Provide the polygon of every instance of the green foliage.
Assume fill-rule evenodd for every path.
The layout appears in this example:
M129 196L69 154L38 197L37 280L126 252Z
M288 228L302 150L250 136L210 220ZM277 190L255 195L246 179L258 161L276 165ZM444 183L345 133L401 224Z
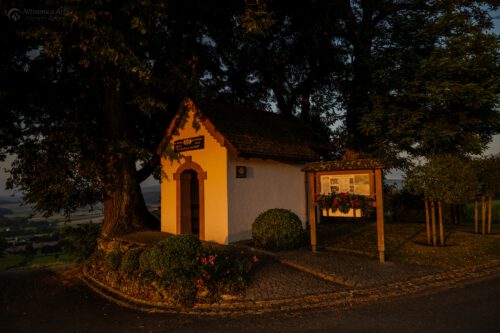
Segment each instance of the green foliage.
M272 13L267 10L267 6L265 1L256 1L254 4L246 3L246 8L244 14L239 17L242 26L248 33L259 34L264 34L275 22L272 16Z
M138 262L141 278L145 277L148 279L157 281L160 286L166 290L174 302L183 306L192 306L200 290L205 290L209 299L213 301L218 300L222 293L240 293L248 283L250 268L257 261L257 257L230 251L222 251L219 247L203 246L199 240L192 235L178 235L168 237L151 248L140 253L134 253L134 262ZM122 270L124 264L125 258L122 258Z
M406 188L400 191L394 190L388 192L384 192L384 216L388 222L396 222L400 223L420 221L424 218L422 211L424 208L424 203L421 196L409 192Z
M142 254L145 251L141 248L132 248L125 252L121 260L121 263L120 270L128 274L138 273L140 266L140 258Z
M121 267L122 258L123 254L118 250L115 250L105 254L104 259L104 265L108 271L115 272L119 271Z
M141 253L139 257L139 269L141 273L145 273L153 271L152 270L150 263L150 251L146 250Z
M407 175L406 180L406 187L413 193L421 195L425 195L432 199L454 204L466 203L468 199L478 191L479 185L473 168L470 162L464 158L454 155L437 155L431 157L426 164L414 167Z
M287 250L295 248L301 245L304 233L301 222L297 215L289 210L283 209L271 209L262 213L257 217L252 226L252 236L256 245L263 248L274 251Z
M196 236L192 235L176 235L178 236L169 237L157 243L150 251L150 265L152 270L160 276L165 275L165 270L174 271L182 271L186 270L189 271L192 264L192 260L202 252L202 244Z
M205 287L208 292L208 296L213 300L217 299L221 293L238 293L242 292L248 283L250 270L253 264L258 261L256 256L251 257L243 253L236 253L227 251L223 252L206 247L202 256L196 258L195 263L198 277L195 283L200 287Z
M80 224L75 227L69 226L64 228L62 234L62 243L64 252L73 255L80 261L82 261L89 257L95 250L97 245L97 240L100 234L101 228L101 224L88 223L84 224Z
M498 36L490 32L492 24L491 10L496 9L494 1L364 1L358 0L337 2L325 1L291 2L287 0L210 2L191 0L162 3L146 1L94 2L61 0L36 2L40 8L63 9L60 15L32 20L27 17L16 22L4 17L5 28L1 32L3 47L0 64L1 76L9 79L1 82L0 158L10 154L16 156L8 186L21 188L26 201L45 214L58 212L71 213L79 207L112 197L109 192L116 191L132 199L122 211L125 225L142 220L135 209L142 199L137 190L140 180L159 165L157 147L182 98L188 96L197 101L211 99L266 108L275 105L281 113L291 116L299 115L303 121L322 123L325 144L331 140L328 129L334 123L343 123L338 145L324 144L325 156L336 154L345 143L350 148L374 152L393 164L402 164L400 151L410 157L459 152L466 154L479 153L500 128L500 117L497 111L500 82L498 62ZM145 165L144 172L136 172L135 165Z
M177 236L169 237L159 242L150 250L149 257L149 265L152 271L157 275L162 286L170 291L175 301L186 306L193 304L196 298L197 290L196 282L197 272L194 259L201 254L202 250L201 242L193 235L179 235Z
M480 189L482 193L500 193L500 154L496 154L498 155L489 156L477 159L472 161L472 166L476 174L477 179L480 184Z

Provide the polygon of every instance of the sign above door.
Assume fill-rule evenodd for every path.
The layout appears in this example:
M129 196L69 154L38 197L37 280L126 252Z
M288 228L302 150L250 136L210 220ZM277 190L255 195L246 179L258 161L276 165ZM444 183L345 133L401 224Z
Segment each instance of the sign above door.
M195 137L178 140L174 141L174 151L175 153L187 151L194 150L204 149L204 136L197 136L199 137Z

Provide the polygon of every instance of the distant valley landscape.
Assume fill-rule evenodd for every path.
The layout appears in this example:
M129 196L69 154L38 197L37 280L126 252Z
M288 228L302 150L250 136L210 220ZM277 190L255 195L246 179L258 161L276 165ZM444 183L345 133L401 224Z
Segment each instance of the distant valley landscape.
M57 214L47 217L35 211L32 205L24 204L20 194L16 193L12 195L0 195L0 244L4 243L0 248L5 254L0 256L0 270L24 266L27 262L44 263L63 260L72 260L72 258L65 258L60 242L64 229L86 223L101 224L103 217L102 204L98 204L92 207L83 207L72 213L69 220L62 214ZM160 199L160 185L154 186L144 186L142 189L146 204L153 214L159 215Z

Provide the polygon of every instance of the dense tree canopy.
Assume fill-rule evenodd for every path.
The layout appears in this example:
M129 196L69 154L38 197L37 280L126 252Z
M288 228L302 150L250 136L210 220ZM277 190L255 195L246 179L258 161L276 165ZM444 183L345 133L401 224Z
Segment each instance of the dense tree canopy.
M441 201L452 204L461 204L465 203L476 195L480 188L480 184L478 180L472 162L454 155L434 155L424 164L416 166L407 174L406 181L407 188L414 193L427 196L433 200Z
M147 212L139 185L158 165L159 159L155 151L181 99L187 96L201 96L197 69L199 54L204 52L204 35L210 21L203 22L209 3L199 4L195 1L160 2L156 3L131 1L101 1L90 3L77 1L47 2L42 7L55 10L62 9L59 14L35 19L28 15L7 23L10 30L9 41L22 40L25 44L21 52L15 53L16 48L7 56L16 69L7 68L15 73L16 81L4 82L2 104L13 117L5 130L17 135L15 141L3 144L4 151L17 155L11 171L10 186L18 186L25 194L25 201L35 204L35 208L48 214L61 211L69 213L82 205L104 201L105 225L102 232L106 235L139 229L145 226L153 227L157 222ZM39 3L24 3L27 8L39 8ZM136 170L136 164L142 164L142 169ZM214 12L213 20L219 19Z
M499 37L491 32L490 10L496 8L495 1L423 0L354 0L289 2L285 0L208 1L122 1L106 0L94 1L23 1L19 21L3 15L0 20L2 38L0 94L3 121L0 126L0 157L10 154L18 156L11 170L10 185L20 187L29 203L47 214L61 211L70 212L82 205L103 201L105 213L103 233L107 235L138 229L156 224L147 211L138 185L158 167L157 147L168 123L185 97L200 100L212 99L270 109L314 123L332 145L330 157L339 155L345 147L372 153L393 165L401 165L398 156L424 156L447 153L473 154L481 152L494 134L500 132L500 118L498 113L499 75ZM55 14L34 16L22 10L28 8L60 10ZM8 12L11 7L3 2L1 10Z
M498 155L487 156L473 160L473 167L480 185L480 189L482 194L488 194L492 195L500 192L500 152Z

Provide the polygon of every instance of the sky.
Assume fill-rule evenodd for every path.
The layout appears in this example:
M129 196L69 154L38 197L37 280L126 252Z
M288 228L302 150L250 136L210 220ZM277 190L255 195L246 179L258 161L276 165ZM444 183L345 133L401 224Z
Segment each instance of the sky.
M13 157L9 157L6 161L0 163L0 196L12 195L12 191L5 190L5 185L8 175L3 169L9 168L11 163L12 163ZM500 153L500 134L493 137L493 139L488 148L484 153L485 155L498 154ZM494 20L495 24L494 31L498 34L500 34L500 9L493 13L493 15L496 19ZM151 178L150 178L142 185L153 185L158 182ZM398 173L394 173L394 178L400 178L402 174Z

